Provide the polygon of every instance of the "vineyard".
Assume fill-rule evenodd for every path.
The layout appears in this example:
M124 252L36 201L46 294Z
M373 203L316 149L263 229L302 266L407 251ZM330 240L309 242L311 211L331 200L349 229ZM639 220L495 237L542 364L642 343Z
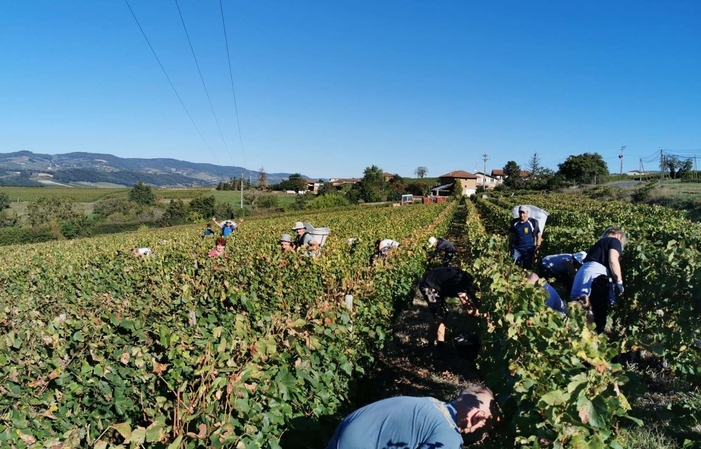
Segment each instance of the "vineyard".
M476 276L480 289L482 351L477 361L486 385L495 392L504 414L502 425L488 440L486 447L629 448L631 435L620 430L653 422L660 413L644 416L631 403L645 385L645 373L616 356L642 351L658 361L684 390L669 411L689 448L699 439L701 361L699 311L701 298L693 286L701 285L700 228L669 209L612 202L604 203L564 194L479 199L459 206L454 203L388 208L361 208L250 219L228 239L226 258L208 259L214 241L201 239L202 227L185 226L97 238L0 248L4 263L0 276L0 447L144 447L187 448L203 447L274 448L295 419L337 415L344 410L352 381L370 370L389 337L395 313L413 298L417 281L426 269L426 237L445 234L458 206L468 210L464 230L467 242L459 258L462 267ZM621 260L627 290L614 307L605 335L597 335L585 322L584 310L573 308L566 317L544 307L544 290L525 285L524 273L509 260L505 235L512 205L533 204L551 212L544 234L543 254L586 250L608 225L623 226L631 239ZM331 238L316 258L281 253L276 241L297 219L332 228ZM383 263L367 266L376 239L392 237L402 246ZM130 257L130 248L150 246L156 254L145 258ZM345 296L352 295L354 309L345 308Z

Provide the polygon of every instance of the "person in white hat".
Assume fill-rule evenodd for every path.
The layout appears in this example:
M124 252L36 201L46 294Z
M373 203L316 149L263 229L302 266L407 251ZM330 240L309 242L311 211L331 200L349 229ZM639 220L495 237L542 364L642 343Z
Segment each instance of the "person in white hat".
M501 418L493 393L486 387L475 385L464 390L453 402L447 403L431 397L413 397L401 396L384 399L365 406L350 414L340 423L326 449L433 448L452 449L461 449L466 442L482 441Z
M243 219L240 219L237 224L233 219L226 220L221 222L217 222L216 218L212 216L212 220L221 230L221 237L227 237L242 223Z
M441 238L437 238L432 236L428 240L428 249L435 248L433 254L429 257L428 261L431 262L435 258L439 257L439 254L443 253L443 258L442 262L444 267L448 267L454 256L457 250L453 243L445 239Z
M304 223L297 221L293 226L292 230L296 232L297 236L295 237L294 244L295 249L299 250L301 248L307 248L315 242L313 237L306 229Z
M283 252L293 252L295 251L290 234L282 234L282 235L279 242L281 248Z

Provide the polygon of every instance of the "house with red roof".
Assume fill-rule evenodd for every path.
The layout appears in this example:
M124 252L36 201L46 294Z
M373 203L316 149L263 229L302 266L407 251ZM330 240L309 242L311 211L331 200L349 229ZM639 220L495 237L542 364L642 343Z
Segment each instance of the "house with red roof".
M433 188L431 191L435 196L449 196L452 192L455 184L458 183L462 195L470 196L476 193L477 183L478 177L471 173L461 170L455 170L440 176L439 177L439 186Z

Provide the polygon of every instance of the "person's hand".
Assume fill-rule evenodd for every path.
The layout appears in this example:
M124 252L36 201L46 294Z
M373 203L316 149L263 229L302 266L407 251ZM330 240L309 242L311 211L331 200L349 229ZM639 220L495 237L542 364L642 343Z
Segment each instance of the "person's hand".
M614 288L616 295L616 296L620 296L623 294L624 290L623 282L621 281L620 281L616 284L615 284Z

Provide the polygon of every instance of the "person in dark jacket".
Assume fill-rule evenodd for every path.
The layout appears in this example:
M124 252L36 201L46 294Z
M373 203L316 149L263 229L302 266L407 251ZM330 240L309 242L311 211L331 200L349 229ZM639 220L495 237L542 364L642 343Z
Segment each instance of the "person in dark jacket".
M477 312L474 302L476 290L473 277L469 274L457 268L449 267L440 267L431 270L424 274L419 283L419 288L433 315L434 321L429 330L428 341L430 346L436 345L441 346L445 344L445 321L448 311L445 299L449 297L458 297L466 312L473 313Z
M453 243L447 240L442 238L430 237L428 241L428 249L435 248L434 252L429 258L429 262L440 255L442 252L443 256L443 266L445 267L449 266L454 256L457 251Z
M529 270L533 270L533 261L539 252L542 241L541 231L537 219L529 218L530 208L526 206L520 206L518 210L519 218L512 219L509 230L509 255L515 260L517 265Z

